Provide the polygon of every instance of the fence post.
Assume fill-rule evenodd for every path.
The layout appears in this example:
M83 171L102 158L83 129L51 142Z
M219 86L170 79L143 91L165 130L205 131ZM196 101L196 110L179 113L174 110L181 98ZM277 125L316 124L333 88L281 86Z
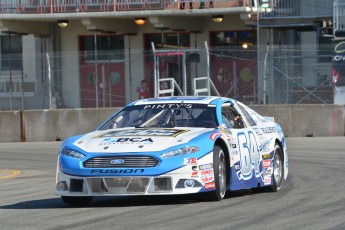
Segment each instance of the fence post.
M208 45L206 40L204 43L205 44L206 52L207 56L206 54L207 62L206 66L207 72L207 92L209 97L211 95L210 90L210 55Z
M49 103L49 109L52 109L52 99L51 84L51 69L49 55L50 54L46 53L47 62L48 76L48 87Z
M155 62L157 62L155 52L155 47L153 42L151 42L152 52L153 52L153 56L154 64L153 62L154 74L154 97L157 97L158 93L157 91L158 91L159 84L157 82L157 68L156 70L157 66L156 68L157 63Z
M263 78L264 82L263 83L263 102L264 106L266 104L267 88L267 76L266 78L267 62L268 54L270 47L270 46L268 43L265 55L264 63Z
M183 70L183 91L185 97L187 94L187 78L186 74L187 76L186 71L186 53L187 52L183 51L182 61L183 65L182 64Z

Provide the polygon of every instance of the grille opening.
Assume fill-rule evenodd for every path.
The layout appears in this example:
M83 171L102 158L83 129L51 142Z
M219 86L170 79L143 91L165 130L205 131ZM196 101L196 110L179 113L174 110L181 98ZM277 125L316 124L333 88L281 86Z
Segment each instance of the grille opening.
M171 178L154 178L154 187L155 191L171 191L172 189L171 182Z
M126 177L122 178L106 178L105 181L108 187L111 188L126 188L130 180L130 178Z
M102 179L103 178L90 178L92 179L87 179L89 185L92 191L92 192L97 193L108 192L108 190Z
M83 180L81 179L71 179L70 182L70 192L82 192L83 190Z
M145 192L149 182L149 178L132 178L132 179L128 187L127 191L130 192Z

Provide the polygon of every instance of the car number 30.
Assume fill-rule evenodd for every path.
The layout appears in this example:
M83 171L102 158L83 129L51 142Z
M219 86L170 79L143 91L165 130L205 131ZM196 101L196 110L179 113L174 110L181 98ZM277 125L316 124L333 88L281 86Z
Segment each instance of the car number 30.
M260 155L257 142L253 132L249 131L250 132L242 132L237 134L240 157L240 162L241 174L240 179L247 180L249 180L253 175L253 171L256 177L260 177Z

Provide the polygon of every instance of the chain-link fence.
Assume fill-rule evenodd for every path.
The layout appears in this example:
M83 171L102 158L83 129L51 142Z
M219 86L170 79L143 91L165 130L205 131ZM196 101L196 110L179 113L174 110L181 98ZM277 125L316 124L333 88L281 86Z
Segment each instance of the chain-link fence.
M281 46L243 47L217 47L198 49L179 49L139 50L117 50L96 52L32 53L20 55L14 54L1 56L2 75L0 77L0 110L26 109L85 108L116 107L122 106L141 97L147 97L177 95L216 95L234 98L249 104L296 104L309 103L332 104L336 93L335 86L332 81L332 64L334 45L307 45L303 46L289 45Z

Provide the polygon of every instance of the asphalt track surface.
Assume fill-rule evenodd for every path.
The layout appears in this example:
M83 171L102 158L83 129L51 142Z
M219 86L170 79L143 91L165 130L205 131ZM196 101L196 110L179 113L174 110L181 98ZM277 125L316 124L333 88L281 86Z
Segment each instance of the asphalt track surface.
M156 196L123 198L119 197L97 198L88 207L75 207L64 204L60 199L54 195L56 159L60 142L32 143L0 143L0 229L100 229L229 229L345 229L345 137L335 137L331 138L287 138L290 174L282 189L276 193L243 191L231 194L219 202L204 202L191 196Z

